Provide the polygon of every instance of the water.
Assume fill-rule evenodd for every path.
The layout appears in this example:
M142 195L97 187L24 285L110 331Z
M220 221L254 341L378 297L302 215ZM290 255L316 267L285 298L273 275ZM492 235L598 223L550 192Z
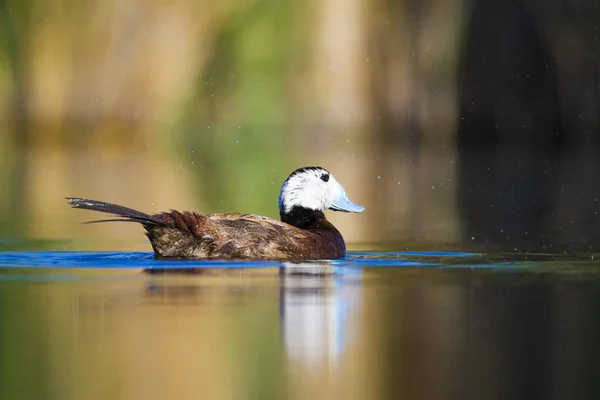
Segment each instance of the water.
M88 252L0 252L0 399L137 399L198 398L225 399L307 398L396 399L597 398L600 386L597 382L600 328L600 264L590 255L492 255L459 253L351 252L346 259L325 263L166 261L155 260L150 253ZM193 269L204 273L148 274L141 271L147 269Z

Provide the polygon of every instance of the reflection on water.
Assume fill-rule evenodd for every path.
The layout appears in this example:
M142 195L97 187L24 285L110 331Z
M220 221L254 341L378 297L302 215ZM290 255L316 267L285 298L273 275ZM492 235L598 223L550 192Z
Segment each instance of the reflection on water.
M127 258L124 254L78 255L84 268L25 265L9 269L6 253L0 255L0 398L96 399L233 398L256 399L274 398L429 399L597 398L600 386L597 382L600 324L600 275L595 261L578 259L519 261L505 257L496 263L482 256L441 254L354 254L341 262L219 269L213 265L202 275L180 274L153 275L142 273L140 263L152 263L145 253L128 255L138 269L114 266ZM99 269L100 258L113 268Z
M308 367L315 367L322 363L332 365L339 363L343 351L345 342L352 331L352 321L359 317L362 303L360 273L335 275L335 267L330 264L300 263L284 263L280 284L280 299L281 321L286 351L289 358Z

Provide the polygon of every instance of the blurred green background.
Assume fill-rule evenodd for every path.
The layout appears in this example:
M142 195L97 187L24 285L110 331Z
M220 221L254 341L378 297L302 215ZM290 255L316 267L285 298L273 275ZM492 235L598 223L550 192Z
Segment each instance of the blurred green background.
M540 5L530 1L501 2L352 0L296 1L258 0L194 1L0 0L0 233L4 238L79 239L89 241L81 247L147 249L139 227L111 224L91 227L78 224L94 215L68 209L64 196L91 197L153 212L174 208L211 212L249 212L278 217L276 201L281 183L294 168L318 164L331 170L353 200L368 207L363 215L329 214L349 242L366 249L385 242L398 249L497 246L515 250L548 249L548 244L578 243L588 247L598 242L597 189L590 189L590 181L597 177L598 97L597 32L591 28L599 20L597 3ZM67 242L52 242L51 248L69 248Z

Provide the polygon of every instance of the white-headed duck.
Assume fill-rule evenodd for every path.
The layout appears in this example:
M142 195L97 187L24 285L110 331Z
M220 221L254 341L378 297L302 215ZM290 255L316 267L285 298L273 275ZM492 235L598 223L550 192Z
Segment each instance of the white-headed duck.
M82 198L66 198L71 207L110 213L120 218L92 222L121 221L139 222L143 225L157 257L170 257L188 259L335 259L344 257L346 249L342 235L326 218L323 212L327 209L345 212L362 212L365 208L350 201L344 189L326 169L319 167L303 167L292 172L282 185L278 201L281 221L251 214L225 213L202 215L195 212L170 211L151 215L125 207L109 203Z

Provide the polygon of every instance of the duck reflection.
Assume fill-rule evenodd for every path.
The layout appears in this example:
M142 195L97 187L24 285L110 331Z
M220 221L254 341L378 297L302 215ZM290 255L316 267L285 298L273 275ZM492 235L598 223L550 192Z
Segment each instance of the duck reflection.
M292 263L286 261L280 271L280 319L284 345L289 358L307 366L319 365L324 362L331 364L339 361L349 338L348 334L353 330L349 328L356 315L355 311L361 307L361 285L357 285L362 279L360 272L348 273L333 262Z
M179 305L183 304L196 305L205 305L212 304L225 306L226 305L235 304L251 306L255 304L259 304L263 301L276 301L278 295L277 288L278 267L267 267L265 268L202 268L199 273L191 274L187 271L181 271L165 273L150 274L151 279L146 285L144 289L145 294L144 299L151 304L164 304Z

